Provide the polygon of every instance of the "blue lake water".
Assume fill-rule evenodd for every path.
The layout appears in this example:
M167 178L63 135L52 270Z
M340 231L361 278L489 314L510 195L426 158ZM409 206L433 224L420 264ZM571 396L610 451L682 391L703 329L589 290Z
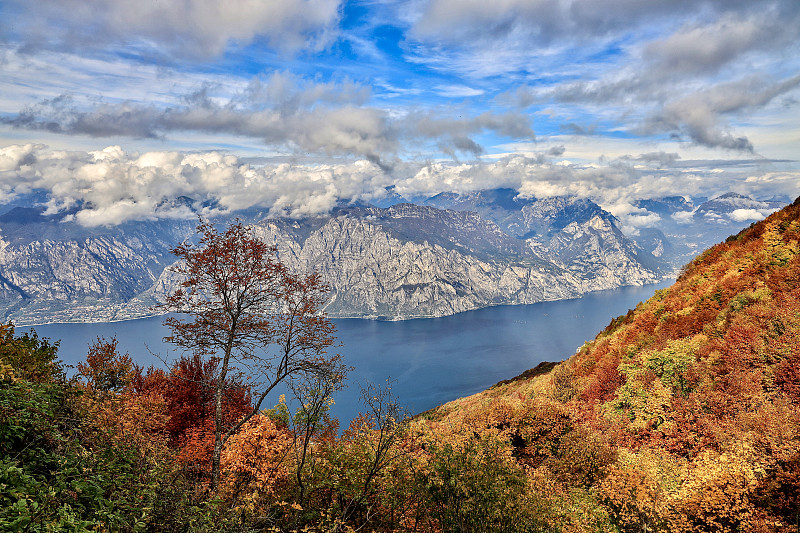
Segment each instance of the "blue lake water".
M454 399L481 391L502 380L511 378L543 361L558 361L568 358L586 341L591 339L614 318L651 296L655 290L671 285L671 280L659 284L591 293L582 298L517 306L500 306L462 313L448 317L394 322L353 319L336 319L337 336L343 345L339 350L348 365L354 367L348 378L349 387L337 394L333 414L339 417L344 426L359 410L360 383L383 384L388 377L394 380L393 393L410 413L418 413ZM163 366L155 352L174 360L178 355L160 340L168 333L159 317L119 322L86 324L73 323L40 325L34 328L40 336L60 341L59 356L65 364L74 365L85 358L88 346L98 337L117 337L120 351L129 353L137 364ZM277 396L267 399L265 406L272 407L277 401Z

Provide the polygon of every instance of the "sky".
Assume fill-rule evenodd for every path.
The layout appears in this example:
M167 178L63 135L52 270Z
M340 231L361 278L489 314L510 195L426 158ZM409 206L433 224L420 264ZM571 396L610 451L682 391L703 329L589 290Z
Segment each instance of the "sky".
M227 211L262 206L275 215L302 216L327 212L342 201L377 201L390 190L405 197L511 186L527 197L575 196L592 199L633 227L659 224L658 216L633 206L636 199L680 195L711 197L731 191L763 199L800 196L800 5L796 0L355 0L1 0L0 5L0 202L7 204L31 194L52 213L88 226L113 225L126 221L186 215L185 207L169 201L183 195Z

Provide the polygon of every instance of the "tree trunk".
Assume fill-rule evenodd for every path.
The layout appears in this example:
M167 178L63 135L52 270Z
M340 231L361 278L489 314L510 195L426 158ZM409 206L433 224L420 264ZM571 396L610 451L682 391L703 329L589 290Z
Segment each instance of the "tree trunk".
M221 465L222 437L223 430L222 399L229 362L230 357L236 332L236 322L235 318L232 322L231 330L226 344L224 356L217 383L215 385L215 416L214 439L214 447L212 461L211 492L216 494L219 483Z
M221 408L220 396L218 396L217 411L217 420L215 424L214 443L214 448L212 462L211 493L216 493L218 487L220 474L221 452L222 448L221 431L219 420Z
M222 443L222 398L223 386L221 378L220 381L216 386L215 395L215 416L214 439L214 447L212 461L211 492L216 493L219 483Z

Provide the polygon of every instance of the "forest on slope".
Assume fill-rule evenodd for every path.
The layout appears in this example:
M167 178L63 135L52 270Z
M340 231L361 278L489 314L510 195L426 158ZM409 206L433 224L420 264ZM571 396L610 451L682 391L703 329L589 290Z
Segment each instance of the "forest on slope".
M541 375L514 380L477 395L452 402L428 414L428 427L435 432L503 442L512 464L522 469L547 523L564 531L800 531L800 246L800 200L705 252L685 267L676 283L617 319L570 358Z
M251 419L227 443L222 455L222 477L217 491L209 491L213 422L212 395L201 385L214 371L215 362L184 357L169 371L136 368L127 355L117 353L115 340L98 339L74 378L67 378L57 359L57 347L33 335L16 336L12 326L3 326L0 345L0 529L14 531L413 531L800 532L800 198L795 203L702 254L684 268L676 283L617 319L567 361L533 370L484 392L405 420L387 387L364 390L364 413L343 430L327 416L328 394L312 387L295 413L284 399ZM230 422L250 408L253 391L234 380L225 390Z

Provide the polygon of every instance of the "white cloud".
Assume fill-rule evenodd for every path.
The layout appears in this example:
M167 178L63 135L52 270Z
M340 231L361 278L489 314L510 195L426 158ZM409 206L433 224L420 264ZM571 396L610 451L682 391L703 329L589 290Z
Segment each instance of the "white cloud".
M479 96L485 93L485 91L462 85L436 85L435 90L439 95L447 97L453 97L457 98Z
M43 145L29 144L24 145L13 145L0 149L0 172L13 171L25 165L33 162L32 157L36 150L43 148Z
M394 184L396 193L404 196L431 195L446 191L463 192L501 187L517 188L523 196L541 198L566 195L592 199L619 217L628 229L657 225L658 216L633 206L634 200L683 194L712 196L726 190L746 190L755 195L777 189L800 191L800 172L763 173L759 182L750 167L745 175L736 170L715 175L713 180L698 172L644 170L615 161L589 167L554 161L547 149L533 157L513 156L486 163L398 163L390 172L367 160L339 163L307 164L265 160L259 165L249 164L235 155L218 151L206 152L151 151L142 153L129 152L116 145L95 151L55 151L43 145L28 144L0 147L0 200L7 201L15 195L38 190L47 191L47 213L55 214L72 207L75 220L86 225L111 225L131 220L190 216L188 209L172 202L181 195L191 198L198 209L203 202L233 211L261 205L276 215L302 216L326 213L341 200L369 200L384 196L386 187ZM731 215L745 221L755 215L752 209L743 209ZM692 212L674 214L674 220L688 221Z
M688 224L693 223L694 211L683 211L677 212L672 214L672 218L679 224Z
M475 77L528 71L539 77L544 65L538 61L543 56L558 56L562 50L568 50L572 57L586 52L586 60L574 74L581 75L599 59L592 56L610 46L615 47L622 43L637 43L644 39L655 39L653 45L646 50L648 58L660 57L657 62L663 67L672 68L673 75L697 72L700 62L713 69L743 53L783 46L797 39L790 20L797 20L799 10L794 0L754 0L747 2L720 0L555 0L505 0L489 3L472 0L428 0L415 2L410 10L404 7L411 25L408 34L412 42L410 49L413 59L441 69L452 70ZM557 62L546 63L550 70L560 70ZM671 36L663 36L670 31L676 32ZM694 55L688 52L693 46Z
M128 153L116 146L93 152L52 151L42 145L0 147L0 189L6 193L6 199L14 194L40 190L48 191L47 213L55 214L67 208L81 206L73 218L83 225L114 225L125 221L190 215L183 206L169 207L169 202L180 196L189 196L198 205L204 201L213 199L224 210L239 210L257 205L272 208L273 212L293 216L317 214L330 210L339 199L369 198L389 184L389 178L374 164L364 161L340 165L298 166L284 164L255 167L242 163L237 157L217 152L184 154L173 152Z
M340 4L338 0L262 0L256 1L188 0L180 2L152 0L43 0L33 2L22 0L11 0L3 7L14 15L15 23L3 25L3 33L7 40L18 43L22 50L48 49L103 52L108 47L124 47L130 52L176 58L206 58L220 55L233 44L243 46L262 38L274 49L292 51L308 48L315 49L330 43L337 30Z
M569 73L552 64L548 77L540 74L539 64L524 72L532 80L530 85L513 88L497 100L506 104L514 100L521 109L544 105L556 110L564 131L584 135L609 135L611 128L647 138L669 135L714 149L752 153L760 152L753 136L740 132L768 109L781 105L796 108L798 80L796 75L799 40L795 29L800 23L800 3L788 0L755 0L751 2L693 1L566 0L549 5L554 13L538 21L519 1L509 0L492 6L497 12L487 17L500 22L515 13L520 17L500 26L502 37L486 38L501 49L505 39L511 40L516 25L529 25L527 53L531 55L560 46L570 51L568 65L578 70ZM426 14L443 25L445 17L436 15L447 6L459 5L468 13L457 16L474 22L473 31L480 33L479 16L487 7L460 0L434 0ZM461 50L474 49L461 27L451 37L457 58ZM584 39L593 37L600 49L589 49ZM491 36L492 23L488 21L485 36ZM431 21L424 21L421 26L430 29ZM436 36L422 33L435 42Z
M736 192L744 193L748 193L748 191L757 190L761 191L761 195L766 198L785 195L791 198L797 198L800 194L800 181L798 183L797 172L793 171L765 171L756 175L749 175L743 182L740 189Z
M753 209L737 209L728 214L730 219L736 222L754 221L758 221L767 217L772 211L759 210Z
M608 203L602 206L621 221L622 231L628 235L639 235L640 228L650 227L654 227L662 220L658 214L649 212L645 209L635 207L629 202L633 199L625 198L612 205Z

